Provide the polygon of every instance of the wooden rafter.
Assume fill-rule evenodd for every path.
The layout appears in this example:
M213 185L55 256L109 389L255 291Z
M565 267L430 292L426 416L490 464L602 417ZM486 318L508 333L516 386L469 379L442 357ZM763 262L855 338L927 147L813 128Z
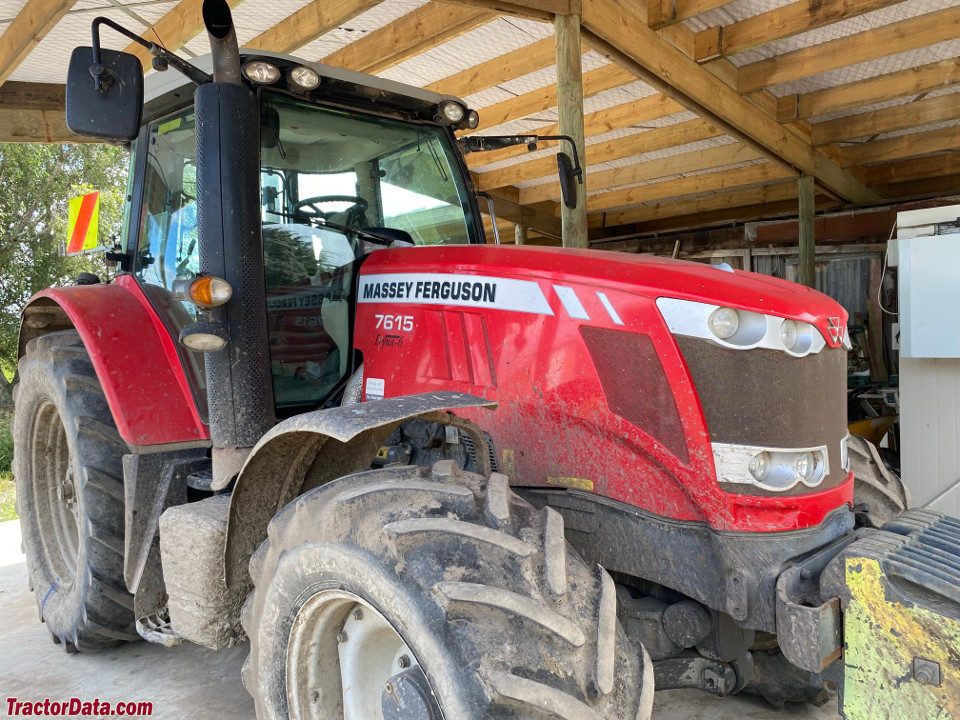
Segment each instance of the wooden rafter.
M375 74L468 32L494 19L498 15L488 10L456 5L448 5L431 2L333 53L321 60L324 64Z
M323 2L310 2L299 10L246 43L244 47L249 49L264 50L288 54L320 37L327 32L352 19L358 15L380 4L384 0L323 0Z
M588 198L589 211L594 212L697 194L727 190L747 186L782 180L793 177L793 173L778 164L766 162L732 169L697 174L673 180L658 182L593 195Z
M659 90L711 123L726 130L736 137L761 149L773 159L786 164L795 170L813 175L823 187L850 201L861 203L877 201L879 197L853 176L846 172L793 131L782 126L775 119L757 110L753 104L648 28L624 0L594 0L584 7L584 37L589 44Z
M77 0L27 0L14 19L7 27L0 40L0 84L5 82L46 35L73 6Z
M650 160L608 170L590 172L586 178L587 192L593 193L611 188L626 186L670 176L713 168L720 168L762 158L760 152L742 143L732 143L722 146L673 155L655 160ZM526 205L560 198L559 181L552 181L520 189L520 202ZM592 201L588 197L588 206Z
M145 32L140 36L149 41L160 44L173 53L198 35L204 28L202 16L202 0L181 0L178 4L164 15ZM130 43L123 51L138 56L145 69L150 69L151 57L148 51L137 43ZM242 0L226 0L232 9L238 6Z
M780 55L741 67L738 72L738 89L744 93L780 83L785 83L848 66L954 39L960 36L960 7L953 7L912 18Z
M679 200L672 199L643 206L605 214L604 225L608 227L633 223L637 223L670 217L684 216L726 209L737 209L746 206L798 198L797 184L793 179L780 182L728 191L716 192L703 196Z
M785 106L791 108L789 114L781 119L808 118L904 97L915 96L943 88L960 84L960 58L950 58L945 60L803 94L787 96Z
M909 159L874 165L864 168L865 179L869 185L884 185L921 180L928 178L949 175L960 175L960 153L953 152L936 155ZM523 194L521 190L521 201L523 201Z
M611 161L699 141L722 135L722 132L699 118L609 141L587 146L583 166ZM549 176L556 173L556 158L553 154L500 169L477 174L478 188L483 189L498 188Z
M646 4L647 16L647 23L653 29L657 30L729 4L733 0L648 0Z
M844 167L869 163L886 162L935 153L955 151L960 145L960 126L952 126L937 130L907 134L887 139L843 147L839 152L841 163Z
M865 137L912 128L955 119L960 117L960 93L953 93L919 101L859 114L819 123L812 125L812 134L813 144L818 146L850 139Z
M425 87L437 93L459 96L466 96L514 79L531 72L551 66L555 61L554 41L552 37L547 37L442 79Z
M725 57L801 33L854 17L901 2L903 0L846 0L842 2L824 2L820 0L801 0L720 28L710 28L695 34L695 59L701 60L713 57Z
M478 130L487 129L556 107L557 103L557 87L555 83L479 110L480 120ZM587 72L583 76L583 87L584 97L589 97L635 80L632 75L612 63Z

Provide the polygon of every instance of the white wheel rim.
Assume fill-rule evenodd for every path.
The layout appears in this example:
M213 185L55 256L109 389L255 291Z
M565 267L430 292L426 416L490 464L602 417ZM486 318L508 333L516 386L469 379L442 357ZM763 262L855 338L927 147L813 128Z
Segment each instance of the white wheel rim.
M355 595L341 590L325 590L313 596L301 607L291 627L286 664L286 679L289 716L293 719L338 720L382 720L381 697L388 680L408 667L418 665L417 659L391 624L373 607Z

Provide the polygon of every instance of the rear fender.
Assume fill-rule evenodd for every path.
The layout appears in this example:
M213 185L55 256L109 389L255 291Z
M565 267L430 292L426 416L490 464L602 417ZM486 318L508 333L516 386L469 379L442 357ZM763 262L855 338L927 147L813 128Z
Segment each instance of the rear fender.
M245 581L249 557L267 536L267 526L276 513L302 493L351 473L368 469L385 438L406 419L423 418L459 427L469 434L475 445L479 472L489 474L489 453L485 451L487 441L477 425L446 411L463 408L495 408L497 404L472 395L445 391L393 398L306 413L284 421L266 433L253 449L236 481L231 500L224 557L226 584L232 588L236 583Z
M115 283L47 289L33 297L23 312L20 330L18 357L22 356L29 341L44 334L73 328L77 330L90 357L122 439L131 447L179 444L208 445L209 432L199 415L173 339L131 275L120 275Z

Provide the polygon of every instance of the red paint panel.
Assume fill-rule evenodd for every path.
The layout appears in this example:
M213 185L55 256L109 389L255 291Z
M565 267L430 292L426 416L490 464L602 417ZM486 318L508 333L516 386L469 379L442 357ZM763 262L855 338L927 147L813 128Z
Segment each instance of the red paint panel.
M381 300L373 292L357 306L355 344L364 356L366 377L383 380L385 397L443 390L468 392L499 402L497 410L463 411L492 434L503 468L517 485L580 487L670 519L707 521L715 529L736 531L784 531L817 525L832 511L853 499L850 482L831 490L791 498L738 496L721 491L716 480L709 430L685 362L655 303L660 296L714 303L811 322L828 337L828 317L847 318L838 304L823 295L791 283L741 272L730 273L707 266L632 255L538 248L440 246L376 252L365 261L360 282L405 282L413 290L406 298ZM619 402L613 412L581 330L646 337L646 352L658 358L662 374L655 384L667 387L674 412L670 430L657 442L624 416L632 416ZM468 303L439 298L432 292L417 296L418 282L425 287L437 285L435 275L467 279L475 289L497 283L495 302L486 288ZM410 316L412 325L401 347L377 349L376 316L385 314ZM624 368L637 360L627 343L601 349Z
M63 308L77 330L91 358L121 436L129 445L140 446L195 441L209 439L209 430L200 419L172 337L131 275L120 275L112 285L77 286L47 289L35 296L49 298Z

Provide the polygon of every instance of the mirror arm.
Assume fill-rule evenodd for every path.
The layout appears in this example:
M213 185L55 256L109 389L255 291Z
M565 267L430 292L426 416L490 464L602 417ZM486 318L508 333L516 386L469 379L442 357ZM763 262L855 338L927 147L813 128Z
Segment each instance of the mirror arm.
M571 174L577 177L579 184L583 184L583 175L577 148L573 138L567 135L557 135L553 136L539 136L538 140L564 140L569 143L573 153L574 167L571 171Z
M100 25L106 25L136 43L147 49L152 56L162 58L196 84L201 85L212 82L212 77L179 57L154 43L146 40L106 17L98 16L93 21L91 26L92 38L92 63L89 71L94 80L94 85L97 92L102 92L113 84L113 77L101 64L100 40L99 33Z
M536 151L538 142L547 140L562 141L567 141L572 149L574 164L571 174L577 178L579 183L583 185L583 175L577 148L573 138L568 135L539 136L535 135L508 135L506 136L468 136L460 138L458 142L463 153L479 152L497 150L519 145L527 145L529 151Z

